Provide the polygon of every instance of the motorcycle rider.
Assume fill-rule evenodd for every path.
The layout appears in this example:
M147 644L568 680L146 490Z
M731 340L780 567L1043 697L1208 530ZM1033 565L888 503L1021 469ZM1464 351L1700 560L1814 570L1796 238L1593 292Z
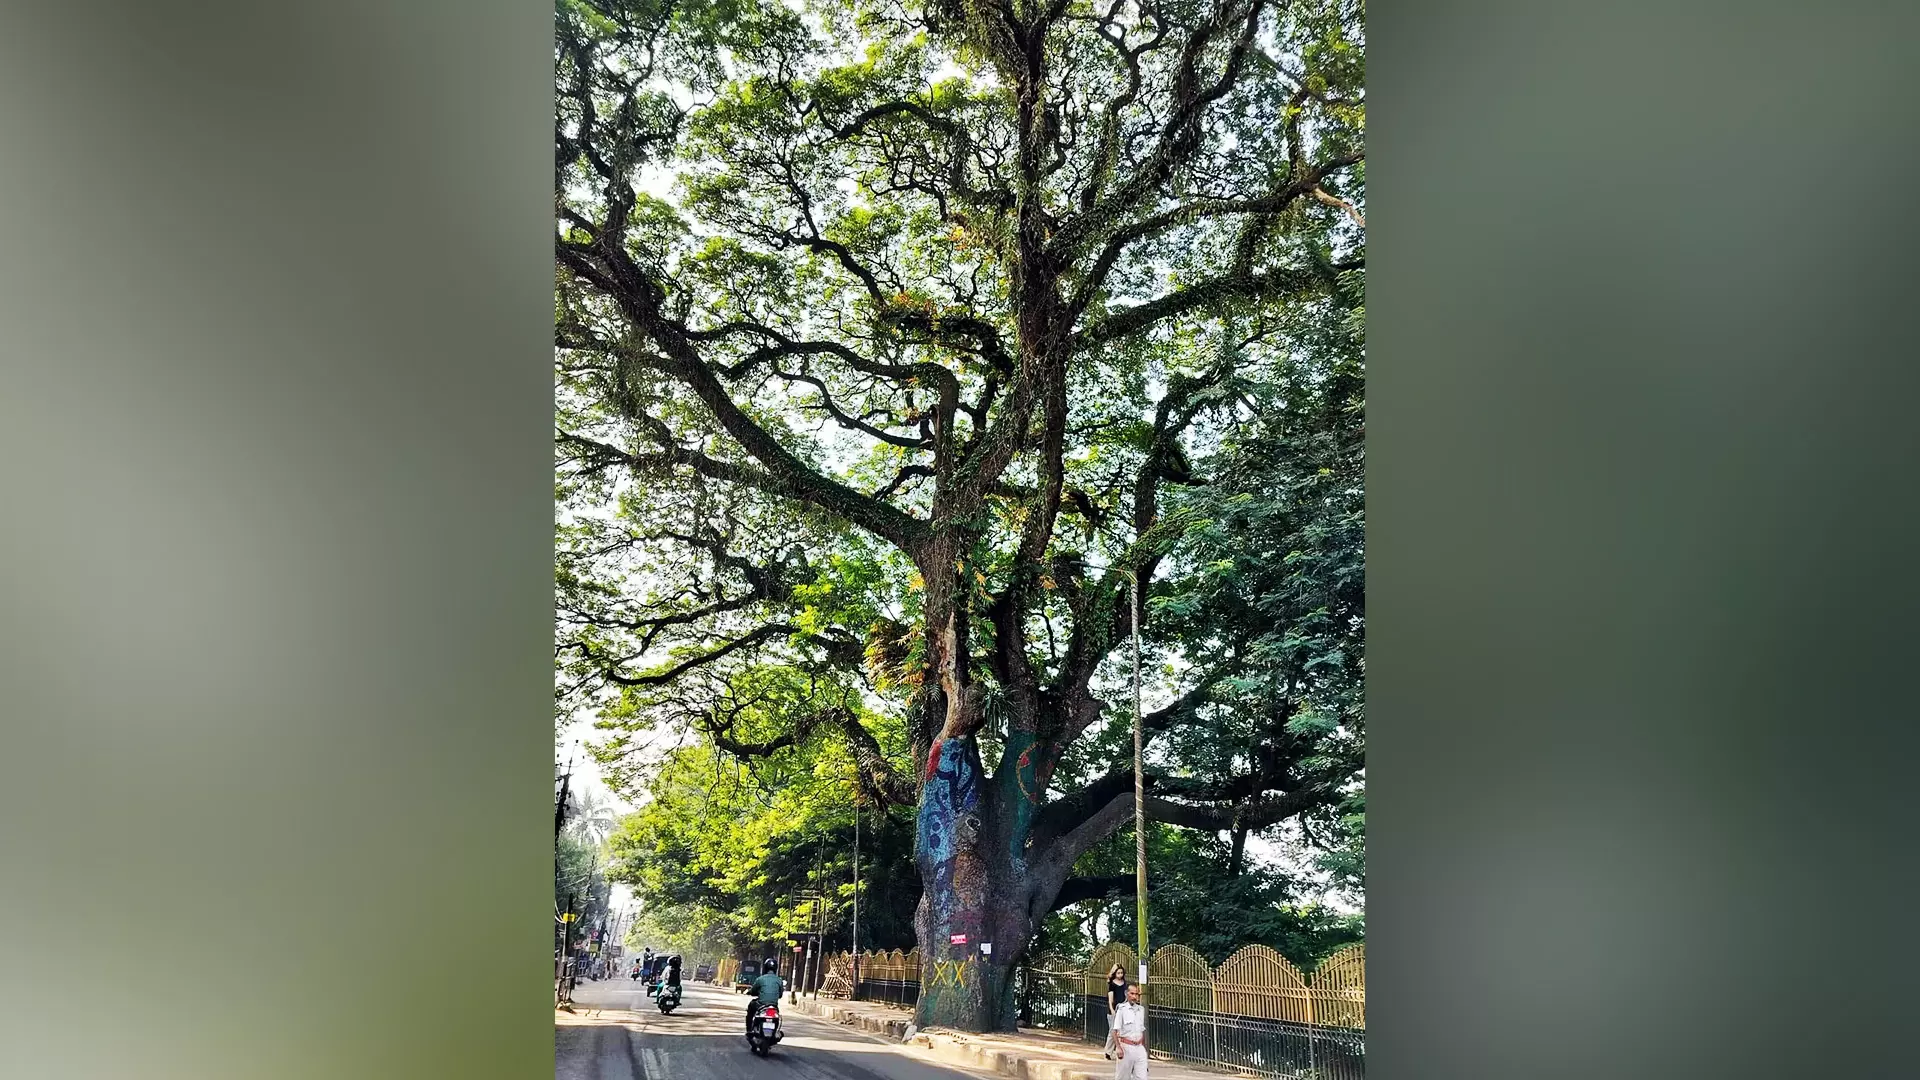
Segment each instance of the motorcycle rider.
M660 988L657 993L660 1000L677 1002L681 993L681 961L678 955L668 956L663 962Z
M762 968L762 974L752 982L752 996L748 1004L746 1018L750 1030L756 1013L762 1007L768 1005L777 1005L785 987L777 971L775 958L768 958Z

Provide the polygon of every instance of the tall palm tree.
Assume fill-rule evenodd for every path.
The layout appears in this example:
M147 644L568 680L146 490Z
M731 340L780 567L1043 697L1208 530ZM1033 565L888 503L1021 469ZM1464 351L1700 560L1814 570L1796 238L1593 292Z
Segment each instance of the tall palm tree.
M575 835L596 847L603 846L618 823L619 815L612 802L596 792L589 790L581 790L571 794L572 810L568 827Z

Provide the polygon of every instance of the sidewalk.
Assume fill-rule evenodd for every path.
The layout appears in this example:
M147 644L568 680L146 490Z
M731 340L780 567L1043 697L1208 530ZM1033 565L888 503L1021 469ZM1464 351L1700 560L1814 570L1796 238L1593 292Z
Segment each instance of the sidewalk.
M992 1072L1019 1080L1112 1080L1116 1065L1104 1057L1099 1047L1072 1036L1023 1028L1018 1034L976 1034L934 1029L916 1033L912 1042L937 1061ZM909 1010L875 1003L801 997L793 1007L808 1015L875 1033L897 1042L904 1037L912 1016ZM1198 1068L1154 1057L1150 1065L1151 1080L1221 1080L1234 1074Z

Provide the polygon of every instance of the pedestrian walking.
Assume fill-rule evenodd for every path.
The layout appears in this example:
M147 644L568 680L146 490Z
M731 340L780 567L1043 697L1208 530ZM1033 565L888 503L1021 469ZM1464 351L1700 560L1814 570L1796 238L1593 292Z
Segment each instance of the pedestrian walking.
M1140 1003L1140 988L1136 985L1127 985L1126 1000L1115 1010L1112 1021L1113 1034L1118 1046L1115 1080L1148 1080L1148 1060L1146 1048L1147 1020L1145 1007Z
M1129 984L1122 965L1115 963L1109 971L1106 1000L1109 1014L1108 1032L1104 1048L1105 1055L1110 1059L1115 1057L1117 1049L1113 1032L1113 1019L1117 1009L1126 1001L1126 991Z

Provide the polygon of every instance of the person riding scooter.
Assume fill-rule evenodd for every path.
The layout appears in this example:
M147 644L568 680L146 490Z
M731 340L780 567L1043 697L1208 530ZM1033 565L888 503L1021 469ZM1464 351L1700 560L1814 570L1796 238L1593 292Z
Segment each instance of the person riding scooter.
M675 954L667 959L662 977L662 981L657 997L657 1001L663 1012L669 1012L680 1004L682 998L681 977L681 958Z
M670 964L677 962L678 957L663 954L656 958L653 972L648 984L648 996L657 998L667 983Z
M777 973L776 962L773 958L768 958L763 966L761 975L753 981L751 989L752 993L746 1013L747 1027L751 1029L755 1015L760 1008L767 1005L777 1005L785 986Z

